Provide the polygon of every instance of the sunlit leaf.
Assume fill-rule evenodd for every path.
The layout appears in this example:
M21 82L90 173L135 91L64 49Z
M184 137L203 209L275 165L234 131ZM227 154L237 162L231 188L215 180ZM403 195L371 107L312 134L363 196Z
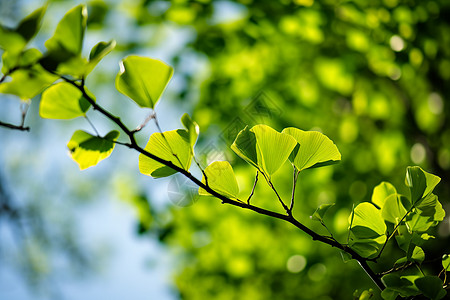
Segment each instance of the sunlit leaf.
M114 130L110 132L104 137L94 136L82 130L77 130L73 135L67 146L69 148L71 157L77 162L81 170L88 168L97 164L102 160L110 156L115 146L114 141L119 137L119 132Z
M206 175L207 179L207 183L210 188L219 193L225 196L230 198L237 199L239 193L239 189L237 181L232 168L228 161L217 161L210 164L204 171ZM199 188L199 194L209 196L211 194L202 188ZM203 177L202 182L206 183L205 177Z
M375 256L382 246L386 239L386 226L379 210L372 204L367 202L357 205L349 218L349 223L351 222L349 246L362 256L370 258Z
M17 96L24 100L31 99L35 96L42 92L45 88L51 85L58 77L51 74L46 71L39 65L36 65L31 69L24 70L20 69L16 71L11 74L11 81L7 81L0 83L0 93L8 94L12 94Z
M85 30L86 26L87 14L86 6L82 5L78 5L67 12L58 24L52 37L45 42L46 49L55 54L59 52L67 53L73 56L77 56L81 53Z
M13 53L19 53L26 45L26 40L18 33L14 30L9 29L4 27L0 25L0 48L3 49L8 52Z
M442 207L441 203L438 201L438 197L431 193L426 196L423 199L417 207L417 212L422 216L427 216L434 221L443 221L443 220L445 216L445 211Z
M283 133L293 136L300 146L295 149L290 158L299 171L310 168L320 167L338 163L341 159L341 155L335 144L325 135L316 131L305 131L295 128L290 127L283 130Z
M163 133L157 132L152 134L145 148L146 151L164 160L172 162L175 165L185 170L188 170L191 164L193 155L189 132L187 130L179 129L177 130L167 131ZM140 153L139 158L139 169L142 174L148 175L156 178L169 176L176 173L174 170Z
M437 225L437 222L436 222L431 218L427 216L422 216L418 213L414 213L407 216L406 220L406 224L410 232L425 232L431 227Z
M330 207L334 206L334 203L330 204L323 204L319 206L311 217L312 220L314 220L318 221L323 222L323 218L325 214L328 210Z
M414 205L418 205L422 199L432 192L436 185L440 182L440 178L437 176L424 171L419 167L416 166L407 168L406 179L405 178L406 185L410 188L412 204Z
M256 138L255 133L246 126L244 129L239 132L235 140L231 146L231 149L239 156L247 162L255 167L259 169L258 164L258 160L256 147Z
M389 195L396 194L397 192L395 188L391 183L387 182L382 182L374 188L372 196L371 201L375 204L382 210L385 200Z
M442 258L442 265L443 267L446 271L450 271L450 255L448 254L444 254Z
M90 53L89 57L89 61L86 67L85 74L83 75L86 75L91 72L100 61L109 53L114 49L116 45L116 40L112 40L108 42L100 42L93 47Z
M399 275L395 273L391 273L391 274L384 275L381 280L385 285L388 288L398 293L403 297L413 296L419 294L418 290L412 281L406 276L399 276Z
M399 293L389 288L385 288L381 293L382 298L385 300L396 300L399 294Z
M384 204L382 207L382 215L383 219L387 221L396 225L402 220L402 218L406 215L407 211L403 205L402 202L402 198L406 198L405 196L397 194L391 194L384 200ZM408 200L404 200L403 202L407 201Z
M425 258L425 254L422 248L415 246L411 254L408 258L410 261L418 263L422 263L423 262Z
M182 123L184 127L185 127L189 134L190 143L192 148L193 148L197 140L200 131L199 127L197 123L193 121L187 113L186 113L182 116L181 121Z
M276 172L286 161L297 143L291 136L283 133L280 133L266 125L256 125L250 130L255 133L257 149L258 164L267 175L270 176Z
M116 78L116 89L136 102L139 106L143 107L154 108L157 102L160 98L173 74L173 68L158 60L133 55L127 57L120 62L120 70Z
M3 65L1 70L4 74L9 72L15 68L22 68L26 69L30 68L34 64L42 57L42 53L38 49L34 48L30 48L22 52L17 53L13 52L9 52L7 51L3 53L2 58Z
M39 111L41 118L58 119L70 119L85 115L91 104L84 97L81 91L69 83L63 81L52 86L43 92Z
M435 276L423 276L425 277L417 278L414 282L418 289L422 292L424 296L432 300L437 300L441 299L445 297L447 293L447 291L443 289L443 283L439 277Z

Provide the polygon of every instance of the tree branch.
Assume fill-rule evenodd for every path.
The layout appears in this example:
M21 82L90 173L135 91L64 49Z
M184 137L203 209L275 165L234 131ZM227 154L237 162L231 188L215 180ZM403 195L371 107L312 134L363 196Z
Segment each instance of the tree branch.
M16 130L25 131L30 131L30 127L24 127L23 124L19 126L17 125L6 123L0 121L0 126L3 127Z

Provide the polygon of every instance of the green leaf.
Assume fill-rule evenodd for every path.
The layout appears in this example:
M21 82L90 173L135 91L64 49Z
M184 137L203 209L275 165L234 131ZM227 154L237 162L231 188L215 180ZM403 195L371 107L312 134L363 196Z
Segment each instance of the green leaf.
M12 81L7 81L0 83L0 93L8 94L12 94L17 96L24 100L31 99L42 92L48 86L58 79L58 77L49 73L43 69L40 65L35 65L30 69L21 69L17 70L10 75Z
M384 275L381 280L387 288L398 293L403 297L407 297L416 295L419 293L416 287L412 281L406 276L399 276L399 275L395 273L391 273L391 274Z
M398 298L399 293L389 288L385 288L381 293L382 298L385 300L396 300L397 296Z
M189 134L190 143L193 151L193 148L196 142L200 131L199 132L199 127L197 123L193 121L187 113L186 113L182 116L181 121L182 123L184 127L185 127Z
M397 194L391 194L384 200L384 204L382 207L382 215L383 219L395 225L397 225L404 216L406 215L407 211L404 207L402 203L402 198L406 198L405 196Z
M430 194L438 183L440 182L440 178L437 176L424 171L419 167L416 166L412 167L408 167L407 170L406 177L405 181L407 186L410 188L412 204L414 205L418 205L422 199Z
M310 168L320 167L338 163L341 159L341 155L335 144L326 136L320 132L312 131L305 131L295 128L290 127L283 130L283 133L293 136L300 146L295 149L290 158L291 162L296 166L299 171Z
M114 141L119 137L119 132L114 130L110 132L104 137L94 136L84 131L78 130L73 135L67 146L69 148L71 157L77 162L81 170L88 168L95 165L102 160L110 156L115 146Z
M137 103L141 107L154 108L157 102L160 98L173 74L173 68L158 60L133 55L127 57L120 62L120 70L116 78L116 89L123 94L127 96Z
M208 186L215 191L229 198L236 199L238 198L239 190L238 184L235 175L231 166L228 161L217 161L210 164L204 171L206 175L207 179ZM212 195L202 188L199 188L199 194L207 196ZM203 176L202 182L206 184L206 180Z
M414 282L417 287L423 294L423 295L432 300L437 300L441 299L445 297L447 293L443 288L443 283L439 277L435 276L423 276L425 277L417 278Z
M246 126L244 129L239 132L235 140L231 146L231 148L234 152L248 163L252 165L256 168L259 169L258 163L256 139L255 133Z
M85 30L87 17L87 10L85 5L78 5L67 12L58 24L52 37L45 42L45 47L51 52L55 54L59 52L70 54L69 56L77 56L81 53Z
M26 42L24 38L14 30L9 29L4 27L0 25L0 48L3 49L8 52L13 53L17 53L21 52L26 45Z
M100 42L93 47L90 53L89 58L89 62L86 67L86 69L84 72L84 76L85 76L90 73L101 60L114 49L116 45L116 40L112 40L108 42Z
M185 170L189 169L193 157L192 146L189 133L187 130L179 129L177 130L167 131L163 133L157 132L152 134L145 148L146 151L164 160L172 162L175 165ZM139 158L139 171L143 174L157 178L169 176L176 173L174 170L140 153Z
M371 201L375 204L381 209L382 209L386 198L391 195L397 193L396 189L395 188L391 183L387 182L382 182L374 188L372 196Z
M334 203L330 204L323 204L318 207L314 213L310 218L313 220L320 221L318 222L323 222L323 218L325 214L329 208L335 205Z
M43 92L39 111L41 118L58 119L70 119L85 115L91 104L87 100L79 89L75 87L71 84L66 82L60 82L52 86Z
M438 201L438 197L431 193L427 195L429 196L424 197L423 199L417 207L417 211L421 216L430 217L431 220L439 222L444 220L445 215L445 211L442 207L441 203Z
M412 213L414 214L409 214L406 219L406 224L410 232L425 232L431 227L437 225L437 222L436 222L431 218L427 216L421 216L421 215L417 213Z
M45 13L47 7L46 5L42 7L37 9L30 14L21 21L16 30L17 33L19 34L27 41L31 40L36 34L38 32L41 22L42 19Z
M450 271L450 255L448 254L444 254L442 258L442 263L443 267L446 271Z
M425 258L425 254L422 248L415 246L417 247L414 247L410 257L406 257L412 262L415 262L420 264L421 263L423 262Z
M26 69L31 68L32 65L38 62L38 61L42 56L41 52L35 48L31 48L21 52L16 53L7 51L3 53L2 58L3 65L1 70L4 75L12 70L10 69L18 68L22 68Z
M378 252L386 240L386 226L379 210L372 204L367 201L356 206L349 218L349 223L351 223L349 242L349 246L359 254L364 257L370 258L375 257Z
M297 143L291 136L283 133L280 133L266 125L256 125L250 130L255 133L257 149L258 164L261 168L269 177L277 171L286 161Z

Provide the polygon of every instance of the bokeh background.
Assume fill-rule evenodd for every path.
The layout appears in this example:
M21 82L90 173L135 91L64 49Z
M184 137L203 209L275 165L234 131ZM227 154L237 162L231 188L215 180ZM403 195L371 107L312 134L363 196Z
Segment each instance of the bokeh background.
M338 165L306 171L300 176L294 213L305 224L324 234L323 228L308 218L321 203L335 203L325 218L326 225L343 242L346 238L349 216L353 204L370 200L373 187L384 180L392 182L400 192L408 193L403 181L407 165L416 165L443 178L435 191L448 214L450 190L450 1L325 1L303 0L266 1L128 1L87 1L89 15L84 54L100 40L116 39L117 48L104 59L88 79L87 84L99 103L118 115L133 129L151 112L142 110L115 90L114 81L120 59L129 54L145 55L163 60L175 68L175 75L156 110L163 130L179 128L181 115L186 111L200 124L201 134L195 151L203 165L215 160L229 159L235 169L243 198L250 193L255 174L253 170L228 149L238 131L247 125L267 124L280 131L287 126L322 131L336 143L342 154L342 162ZM111 157L97 166L81 172L67 154L66 143L76 129L92 130L84 119L69 122L39 119L38 113L39 97L31 101L25 123L32 128L29 133L0 128L0 299L350 299L354 291L375 288L355 262L344 263L338 250L311 241L305 234L280 221L224 205L215 199L196 197L196 188L179 176L155 180L138 173L136 153L117 147ZM32 45L41 49L66 11L82 1L50 1L40 34ZM36 0L1 0L0 5L1 24L12 25L45 2ZM436 238L425 246L426 261L431 261L449 250L450 223L447 217L434 231ZM20 101L1 94L0 121L20 123ZM281 211L270 189L259 183L253 202L258 205ZM275 176L274 181L283 198L290 196L292 175L287 163ZM386 271L401 254L389 246L375 271ZM89 116L100 130L106 132L115 126L91 111ZM150 124L137 136L143 146L157 126ZM435 264L426 263L425 271L436 272ZM192 173L202 176L197 168L193 166Z

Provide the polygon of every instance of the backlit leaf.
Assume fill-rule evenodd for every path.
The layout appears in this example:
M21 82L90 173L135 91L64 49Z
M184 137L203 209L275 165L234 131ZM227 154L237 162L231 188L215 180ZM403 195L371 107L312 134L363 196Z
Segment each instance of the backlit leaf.
M92 135L82 130L77 130L73 135L67 146L69 148L71 157L77 162L81 170L82 170L95 165L102 160L110 156L115 146L114 141L119 137L119 132L114 130L108 133L104 138Z
M210 164L204 171L206 175L207 179L208 186L215 191L225 196L230 198L237 199L239 193L239 189L237 181L235 175L231 166L228 161L217 161ZM199 195L211 195L207 191L202 188L199 188ZM205 177L203 177L202 182L206 183Z
M231 146L231 149L239 156L247 162L255 167L259 170L257 153L256 146L256 138L255 133L246 126L244 129L239 132L235 140Z
M181 121L182 123L184 127L185 127L189 134L190 143L192 148L193 148L196 142L200 131L199 128L198 124L190 118L190 116L186 113L182 116Z
M437 176L424 171L419 167L416 166L407 168L406 179L405 178L406 185L410 188L412 204L414 205L418 205L422 199L432 192L436 185L440 182L440 178Z
M406 198L405 196L397 194L391 194L384 200L384 204L382 207L382 215L383 219L387 221L396 225L400 222L405 215L406 215L407 211L403 205L402 203L402 199L402 198ZM406 200L403 201L404 203Z
M84 76L91 72L100 61L109 53L114 49L116 45L116 40L112 40L108 42L100 42L93 47L90 53L89 57L89 61L84 72Z
M82 92L71 84L66 82L60 82L52 86L43 92L39 111L41 118L58 119L70 119L85 115L91 104L83 96Z
M295 149L290 158L299 171L310 168L325 166L337 163L341 160L341 155L335 144L325 135L316 131L305 131L295 128L290 127L283 130L283 133L293 136L300 146Z
M116 78L116 89L123 94L129 97L140 106L143 107L154 108L157 102L160 98L173 74L173 68L158 60L133 55L127 57L120 62L120 71Z
M20 34L26 41L30 40L35 36L39 29L41 21L45 13L47 7L43 5L43 7L37 9L30 14L21 21L18 26L16 30L16 32Z
M444 254L442 258L442 263L443 267L446 271L450 271L450 255L446 254Z
M322 222L325 214L330 207L334 206L334 203L330 204L323 204L319 206L311 217L312 220L314 220Z
M185 170L188 170L191 164L193 155L189 132L187 130L179 129L177 130L167 131L163 133L157 132L152 134L145 148L146 151L160 158L171 162L175 165ZM140 153L139 158L139 171L143 174L157 178L169 176L176 173L174 170Z
M395 188L391 183L387 182L382 182L374 188L372 196L371 201L375 204L382 210L385 200L389 195L396 194L397 192Z

